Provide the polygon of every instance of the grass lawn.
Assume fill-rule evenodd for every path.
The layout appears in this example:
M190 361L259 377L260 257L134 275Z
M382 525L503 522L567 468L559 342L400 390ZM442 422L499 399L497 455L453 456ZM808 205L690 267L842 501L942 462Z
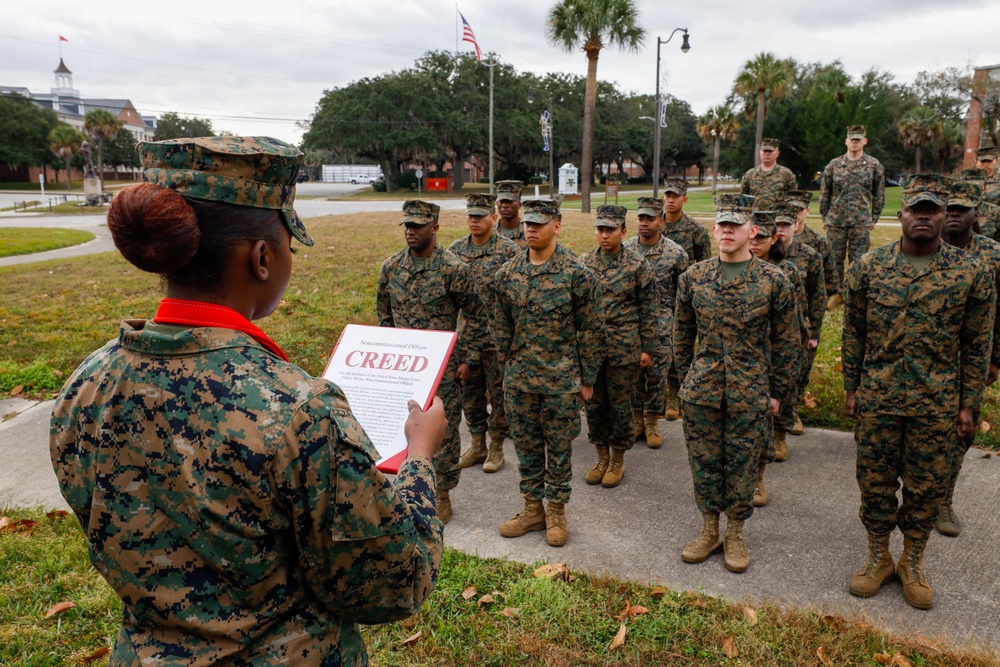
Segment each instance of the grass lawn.
M81 230L42 228L12 228L0 228L0 257L26 254L56 249L81 244L96 238L93 233Z
M0 182L0 191L41 191L41 185L36 182ZM65 192L67 191L65 176L58 181L46 181L45 186L46 192L54 191ZM138 182L131 180L118 180L106 179L104 182L105 189L116 187L121 187ZM69 191L83 193L83 181L78 178L74 178L71 182L73 186Z
M504 560L484 559L446 549L436 590L417 615L401 622L363 629L372 664L405 667L428 665L512 665L558 667L574 665L681 665L706 667L726 664L752 666L853 665L885 664L951 667L988 667L997 659L984 649L943 646L932 638L895 636L858 621L760 604L742 603L691 593L566 572L551 579L535 576L535 567ZM45 515L42 511L17 510L6 513L8 522L34 521L34 526L7 527L0 535L0 664L33 667L80 664L107 665L104 653L119 631L121 602L90 565L82 532L74 516ZM75 605L46 618L53 606L66 601ZM624 628L623 643L611 647Z
M44 204L40 202L34 207L30 207L27 209L19 209L18 212L22 212L33 213L38 212L42 213L65 214L79 215L80 214L106 214L109 208L107 205L91 206L84 206L82 200L78 201L68 201L60 204L52 205Z

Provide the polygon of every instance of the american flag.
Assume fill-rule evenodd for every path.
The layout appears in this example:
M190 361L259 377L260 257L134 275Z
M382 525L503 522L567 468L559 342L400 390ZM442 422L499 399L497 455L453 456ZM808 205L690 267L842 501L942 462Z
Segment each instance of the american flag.
M471 43L475 48L478 61L482 62L482 52L478 44L473 31L470 25L463 15L459 12L460 17L463 25L463 37L462 41Z

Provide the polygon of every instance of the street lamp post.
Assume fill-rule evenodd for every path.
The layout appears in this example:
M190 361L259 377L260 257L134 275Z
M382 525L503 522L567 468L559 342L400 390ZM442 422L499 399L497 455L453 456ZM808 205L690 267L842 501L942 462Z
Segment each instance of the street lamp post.
M547 131L548 137L549 169L549 195L550 199L554 199L554 182L555 178L554 165L554 144L552 128L553 126L553 105L551 96L546 96L548 107ZM528 101L530 105L534 102L534 89L529 87L528 94Z
M660 132L663 116L663 105L660 88L660 49L661 45L668 43L677 32L683 32L683 41L681 47L682 53L687 53L690 49L688 28L676 28L665 41L657 37L656 95L656 121L654 127L654 179L653 196L658 198L658 189L660 177Z

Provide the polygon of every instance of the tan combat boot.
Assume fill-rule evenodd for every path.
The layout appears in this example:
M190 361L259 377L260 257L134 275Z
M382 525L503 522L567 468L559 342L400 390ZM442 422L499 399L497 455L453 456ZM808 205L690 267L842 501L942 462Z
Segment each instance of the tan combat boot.
M953 500L954 484L957 480L957 476L953 475L952 480L952 484L940 506L938 512L935 527L940 534L951 537L956 537L960 535L961 531L961 524L953 508Z
M471 433L472 445L460 458L458 464L460 468L467 468L484 462L487 458L486 437L486 433Z
M511 519L504 521L500 528L501 535L505 537L520 537L530 532L544 530L546 526L545 511L541 500L525 499L524 509Z
M738 573L742 573L748 568L750 561L749 555L743 540L742 531L744 520L727 519L727 525L723 544L725 557L724 562L726 569Z
M452 507L450 499L450 494L448 490L439 489L437 491L437 513L439 518L444 524L448 523L452 515Z
M661 447L662 441L658 426L658 421L659 415L651 412L644 412L646 444L650 448L657 449Z
M774 431L775 455L774 461L779 462L787 461L788 455L788 451L786 443L786 431L776 428Z
M828 299L827 310L831 310L836 307L842 305L844 302L842 294L835 294Z
M610 453L610 460L607 469L602 478L601 483L604 488L613 488L620 484L624 475L624 450L611 448Z
M564 509L564 505L560 503L549 501L545 513L546 542L551 546L560 547L566 544L568 537L568 529Z
M487 473L493 473L499 471L503 466L505 461L503 451L504 437L495 435L491 435L487 458L483 466L483 471Z
M798 436L804 434L804 426L799 416L796 411L794 426L792 428L789 432L791 435Z
M634 428L633 439L636 440L642 437L645 432L645 425L642 410L634 410Z
M915 539L904 536L904 550L897 565L896 572L903 587L903 596L907 603L916 608L926 610L931 609L933 605L933 592L923 570L923 554L927 539Z
M758 468L756 483L752 501L753 507L762 507L767 505L769 498L764 481L764 475L766 463L760 461Z
M666 399L666 407L664 417L667 421L674 421L680 418L680 403L679 398L673 388L668 385Z
M849 589L850 593L856 596L864 598L876 595L882 586L893 581L895 577L895 568L889 548L890 536L876 536L869 533L868 538L869 551L867 560L863 566L850 580Z
M609 464L609 451L608 446L596 445L597 456L597 460L592 468L586 473L586 483L594 485L601 483Z
M719 515L714 512L703 512L703 527L698 537L684 548L681 555L683 561L690 563L701 563L711 555L718 552L722 547L722 542L719 537Z

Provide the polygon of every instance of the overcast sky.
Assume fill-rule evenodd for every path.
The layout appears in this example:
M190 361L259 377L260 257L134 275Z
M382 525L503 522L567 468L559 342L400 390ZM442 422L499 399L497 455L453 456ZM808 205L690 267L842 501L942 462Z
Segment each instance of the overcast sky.
M59 58L58 35L66 36L61 52L82 97L129 98L143 115L171 111L211 118L214 129L268 135L296 143L302 136L296 122L310 117L324 91L361 78L408 67L425 51L456 49L456 4L442 0L287 0L265 3L252 0L173 0L168 3L146 2L35 0L29 3L8 1L0 12L0 85L28 87L32 92L49 92ZM696 3L637 0L648 38L637 55L606 49L599 60L598 76L632 92L655 92L656 38L666 38L674 28L689 28L692 49L682 55L679 34L661 50L666 85L669 93L690 103L697 114L724 100L741 65L763 49L804 62L830 62L839 59L853 77L873 67L892 71L898 81L910 83L919 71L969 64L1000 64L1000 0L773 0L769 1L705 0ZM546 43L545 16L555 0L467 0L457 5L473 28L484 52L493 51L520 71L587 73L583 52L567 53ZM459 42L459 50L472 50L471 44Z

